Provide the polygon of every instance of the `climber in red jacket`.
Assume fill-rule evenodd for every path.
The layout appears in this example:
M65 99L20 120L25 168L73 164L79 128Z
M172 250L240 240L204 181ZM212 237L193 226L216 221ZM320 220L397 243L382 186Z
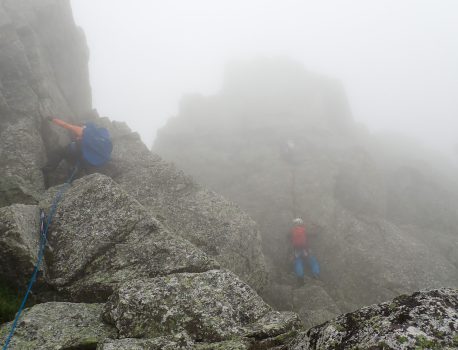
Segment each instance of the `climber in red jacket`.
M290 232L290 237L291 243L293 250L291 258L294 262L294 269L299 285L304 284L306 258L308 255L308 246L307 235L305 227L302 218L297 218L293 220L293 226Z
M294 251L295 256L303 255L304 257L308 256L308 247L307 234L303 220L301 218L297 218L292 221L294 225L291 229L291 241Z

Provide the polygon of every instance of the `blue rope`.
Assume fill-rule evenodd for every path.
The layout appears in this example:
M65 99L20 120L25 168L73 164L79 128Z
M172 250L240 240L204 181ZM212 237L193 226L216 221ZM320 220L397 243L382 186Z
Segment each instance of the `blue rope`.
M16 329L19 319L24 308L33 285L35 283L39 270L41 264L43 259L45 247L46 246L48 230L57 209L57 206L62 197L64 193L68 188L72 182L77 171L79 166L78 162L74 168L69 178L61 188L55 197L52 203L50 211L47 217L46 224L47 225L43 226L44 212L41 216L40 231L40 240L39 245L38 258L34 270L30 279L26 293L23 299L15 318L8 336L2 350L7 350L7 349Z

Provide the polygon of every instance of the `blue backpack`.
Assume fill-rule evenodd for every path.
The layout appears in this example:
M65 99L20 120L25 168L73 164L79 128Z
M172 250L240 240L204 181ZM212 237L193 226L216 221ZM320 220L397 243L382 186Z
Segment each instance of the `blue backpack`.
M99 127L92 123L88 122L85 126L81 143L81 147L82 155L85 161L90 164L94 166L100 166L104 164L110 160L113 147L110 135L106 128Z

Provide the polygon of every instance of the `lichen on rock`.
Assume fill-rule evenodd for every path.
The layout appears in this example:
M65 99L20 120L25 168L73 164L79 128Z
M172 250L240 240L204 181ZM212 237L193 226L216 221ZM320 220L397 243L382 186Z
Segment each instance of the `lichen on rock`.
M120 337L137 337L152 338L160 336L185 331L195 340L202 341L221 341L243 333L243 327L258 320L272 309L248 286L237 278L234 274L226 270L212 270L206 272L194 274L186 273L176 274L150 279L137 280L124 283L113 294L106 305L104 313L105 320L114 325L119 331Z
M97 344L107 338L116 337L116 329L102 322L101 313L103 306L102 304L93 304L50 302L36 305L25 311L20 321L8 349L15 350L60 349L96 348ZM3 343L11 328L11 322L0 326L0 338Z
M345 349L350 348L373 349L381 348L386 349L455 349L458 345L456 339L458 327L458 290L445 288L434 290L416 292L411 295L403 295L396 298L392 301L366 307L351 313L340 316L319 326L312 328L297 338L291 345L291 350L324 349Z
M46 258L49 282L62 291L69 293L71 299L77 301L105 301L117 285L123 282L137 278L161 276L176 272L200 272L219 267L217 263L187 241L166 231L160 223L140 204L111 179L101 174L92 174L74 182L59 204L49 235L49 242L51 249L47 251ZM57 189L50 189L41 204L47 208Z

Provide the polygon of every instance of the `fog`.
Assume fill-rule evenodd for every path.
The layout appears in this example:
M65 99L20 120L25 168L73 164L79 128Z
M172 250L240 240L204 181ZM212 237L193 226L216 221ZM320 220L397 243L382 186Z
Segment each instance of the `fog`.
M456 119L458 115L458 1L430 1L408 0L372 1L363 0L343 1L299 1L233 0L229 1L195 0L191 1L109 0L72 0L75 22L85 30L91 54L90 69L94 103L100 114L114 119L128 122L129 126L140 133L145 143L150 147L157 131L169 117L177 113L180 98L187 93L213 94L220 90L225 63L234 59L249 59L260 56L286 56L301 62L308 70L339 79L345 87L354 119L363 122L373 131L390 130L405 133L439 150L450 153L457 142L458 127Z

